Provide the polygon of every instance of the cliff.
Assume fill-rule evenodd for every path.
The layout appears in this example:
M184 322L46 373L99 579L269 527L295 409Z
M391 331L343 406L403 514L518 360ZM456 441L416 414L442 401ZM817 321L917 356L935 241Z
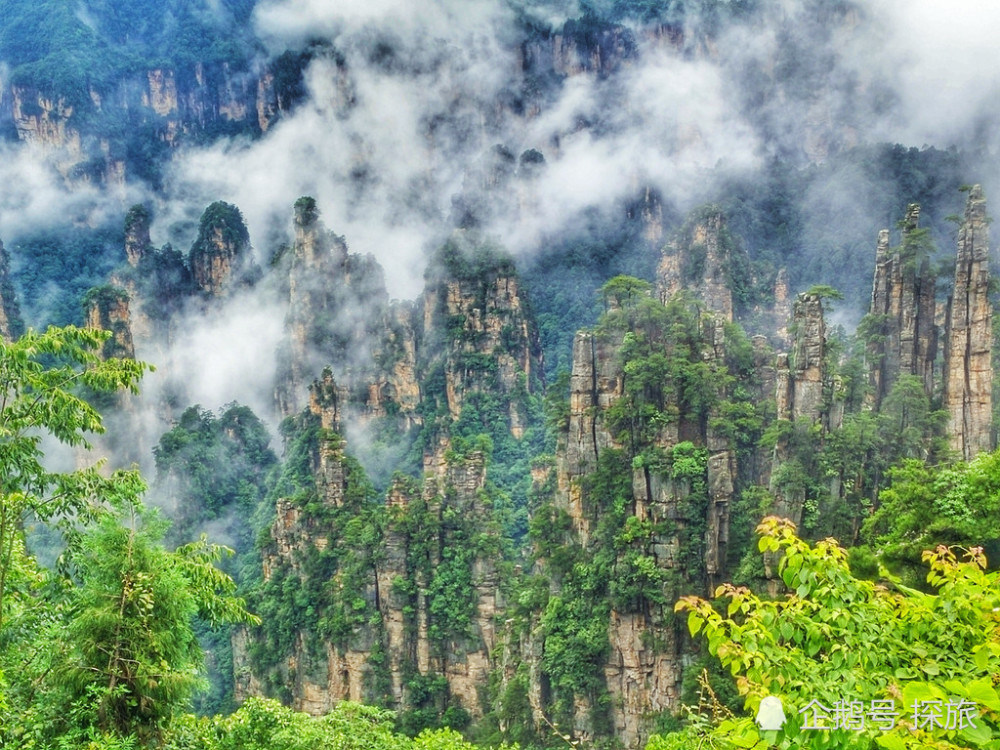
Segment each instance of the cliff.
M267 597L298 589L312 613L291 629L270 622L251 638L240 635L237 651L253 665L241 683L240 691L266 692L277 683L295 708L319 714L343 699L371 702L389 701L403 712L472 717L483 716L482 690L491 670L500 595L497 563L502 541L493 514L493 491L487 483L484 453L475 449L460 453L444 440L424 460L424 484L398 477L389 490L386 505L375 503L356 463L345 454L345 444L338 434L345 391L339 388L328 371L311 389L311 407L299 420L298 444L316 482L297 497L279 498L264 558L264 592Z
M19 337L24 330L24 325L21 317L20 310L10 275L10 256L0 241L0 339L9 342Z
M527 426L524 398L538 390L542 376L541 351L536 328L511 259L463 234L456 234L434 258L426 276L426 286L422 298L422 345L425 353L426 373L443 369L444 385L443 402L453 420L458 420L469 394L488 392L503 396L507 404L506 420L514 438L522 437Z
M376 378L373 350L380 347L389 311L382 270L372 257L349 253L345 241L324 226L314 200L303 196L294 205L293 243L281 259L281 267L287 270L288 311L286 317L287 349L282 352L276 394L281 411L286 414L293 413L303 406L306 387L323 367L330 366L338 380L353 391L365 391ZM399 391L412 393L412 386L400 384ZM400 339L396 348L406 351L407 343ZM384 391L377 386L377 398L385 397ZM405 340L405 326L401 333Z
M826 354L827 338L822 297L816 294L805 293L798 295L793 310L792 325L792 350L790 354L778 354L776 367L777 375L776 403L779 418L791 421L803 418L813 421L828 420L829 398L824 395L828 393L830 373Z
M200 218L198 235L189 252L188 264L196 287L207 297L219 297L228 295L235 288L252 284L259 277L260 272L253 260L249 234L239 209L233 205L218 201L208 206Z
M802 472L806 470L792 443L796 440L796 429L804 429L803 425L814 426L822 436L840 428L843 415L843 402L838 397L835 373L839 362L830 361L823 298L820 294L807 292L797 296L789 329L792 340L791 353L777 353L775 368L776 417L791 426L777 438L772 454L768 480L768 486L773 498L772 512L801 526L808 482L802 481Z
M98 80L108 72L102 69L85 90L60 90L55 82L36 80L37 76L11 76L0 90L0 125L7 124L20 140L49 154L59 172L69 182L99 182L118 186L137 178L159 182L161 165L181 144L201 142L208 137L241 133L253 136L263 134L301 99L301 75L310 55L289 55L245 66L214 62L194 62L135 70L123 70L110 80Z
M879 233L869 322L877 336L868 345L873 398L875 409L879 407L900 375L916 375L921 379L928 397L934 392L938 332L935 323L936 302L935 295L935 278L930 266L930 249L926 230L918 229L920 206L910 203L902 224L901 245L889 248L889 230L883 229Z
M992 411L992 304L989 299L988 221L982 188L977 185L970 189L958 238L957 258L953 292L949 300L946 326L943 404L948 413L947 432L952 450L966 460L992 447L991 427Z
M85 296L83 302L86 314L86 326L94 329L110 331L112 335L105 343L102 353L103 358L135 358L135 352L130 325L129 298L126 290L110 285L93 288Z
M730 322L737 320L748 331L765 335L775 344L787 343L787 332L784 328L791 312L786 269L760 274L738 238L729 231L724 214L718 206L706 205L692 212L661 251L656 272L656 285L660 300L665 303L682 290L692 293L710 311ZM647 198L643 215L644 235L657 236L657 220L647 211L657 206Z
M732 286L730 279L737 263L734 253L738 251L726 227L722 211L713 207L708 207L688 221L678 237L664 248L657 272L658 287L661 301L666 302L682 289L693 289L708 309L720 314L728 321L733 321L734 309Z

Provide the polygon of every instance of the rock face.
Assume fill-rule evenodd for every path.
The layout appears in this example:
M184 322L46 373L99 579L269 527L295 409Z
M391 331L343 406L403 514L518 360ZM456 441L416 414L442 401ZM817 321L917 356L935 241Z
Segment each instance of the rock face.
M453 419L459 418L467 395L489 389L509 396L532 393L541 377L541 352L537 334L512 262L509 258L471 247L463 235L456 235L443 249L428 272L423 300L423 343L431 367L439 366L444 368L444 401ZM525 415L519 410L520 398L510 398L508 416L511 433L518 439L525 432Z
M125 216L125 253L128 264L136 269L153 248L150 236L150 222L151 218L149 210L143 204L136 204L131 207Z
M278 403L283 413L290 414L302 407L307 386L323 367L330 366L336 378L351 390L368 391L368 384L375 382L378 404L382 405L387 393L377 378L373 350L391 351L412 349L412 339L407 343L408 326L391 328L394 337L389 344L381 343L389 310L382 269L372 257L349 253L344 238L334 234L322 224L314 199L303 196L294 205L294 243L286 253L289 304L287 316L288 344L277 389ZM407 382L398 386L412 400L413 385Z
M948 432L951 448L967 461L979 452L991 449L992 387L992 307L988 295L990 277L988 265L988 229L985 201L981 187L977 185L969 192L958 240L958 250L953 294L949 301L946 328L944 388L943 406L948 412Z
M824 390L828 377L826 370L826 329L822 299L819 295L803 293L798 296L793 309L793 348L791 354L778 354L777 367L778 379L776 397L779 418L794 421L802 417L816 422L824 417Z
M24 332L24 327L15 293L10 277L10 258L1 241L0 243L0 339L9 342L19 337Z
M734 305L730 277L737 259L733 257L736 249L728 232L721 210L710 207L691 219L677 239L666 246L656 274L661 301L666 302L682 289L693 290L708 309L722 316L728 321L733 321Z
M86 326L94 329L110 331L113 335L105 342L102 354L103 358L135 358L135 352L130 325L129 298L127 293L123 288L107 285L91 289L84 298L84 305L86 313Z
M638 49L634 33L623 26L592 27L585 21L569 21L557 32L538 35L521 45L519 62L520 71L526 75L541 77L549 76L568 77L589 73L604 77L610 75L636 57Z
M287 687L292 706L314 714L326 712L339 700L390 701L401 710L444 710L448 705L474 718L483 715L482 690L493 668L496 621L501 606L497 573L498 530L491 524L493 499L486 484L485 456L479 450L458 454L445 439L425 458L423 487L411 479L396 479L389 491L381 522L375 523L355 467L344 454L345 443L339 436L342 402L349 394L337 386L329 370L312 386L308 421L318 427L318 437L308 452L316 487L307 490L317 504L289 498L279 500L264 563L265 582L296 580L305 591L323 590L309 603L325 621L340 623L331 630L307 626L284 634L284 639L270 645L282 655L262 673L243 668L242 690L259 691L266 680L280 679ZM379 536L366 542L347 533L351 526Z
M235 287L252 283L260 273L253 261L249 234L239 209L233 205L218 201L207 207L200 220L198 236L189 252L189 265L194 282L204 295L211 297L218 297L228 295Z
M874 406L878 408L900 375L915 375L921 378L928 396L932 395L934 387L934 364L937 353L937 329L935 325L935 278L931 270L925 231L918 229L920 206L910 203L903 223L901 246L889 248L889 230L883 229L879 234L876 255L876 263L870 312L872 324L878 329L879 338L869 345L869 359L872 364L871 377Z
M103 117L120 117L134 127L144 128L151 146L167 151L180 145L187 137L209 132L262 134L296 104L293 80L300 77L307 60L303 59L296 65L285 64L281 70L285 88L277 91L273 66L277 61L258 65L255 71L235 71L226 63L208 66L197 62L185 70L162 67L146 70L119 80L113 92L89 89L90 102L86 107L72 106L66 99L32 86L13 85L0 93L0 121L9 122L20 141L38 147L52 156L59 172L69 181L86 180L124 186L128 164L120 156L122 143L108 143L107 133L95 129L92 122L101 122ZM139 170L151 167L148 163L138 166Z
M775 371L777 418L793 423L818 424L824 433L839 428L843 415L842 402L833 396L837 386L831 373L833 363L828 361L826 328L822 296L814 292L797 295L790 330L792 337L792 353L779 353L776 358ZM805 497L805 489L800 482L788 481L780 468L791 459L788 438L780 438L775 445L769 476L769 489L774 499L773 512L800 525Z
M86 159L80 131L71 124L74 108L63 98L53 98L32 87L12 86L10 92L11 111L10 115L19 140L53 154L56 168L64 177Z

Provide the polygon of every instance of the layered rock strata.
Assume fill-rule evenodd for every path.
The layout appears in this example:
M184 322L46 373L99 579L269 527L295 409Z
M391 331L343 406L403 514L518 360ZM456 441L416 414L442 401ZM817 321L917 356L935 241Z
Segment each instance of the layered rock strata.
M959 235L953 295L949 301L946 328L943 404L948 413L947 431L951 448L966 461L980 452L991 450L992 388L993 377L992 360L992 304L989 299L990 274L989 269L988 222L984 195L980 186L976 185L970 190Z
M900 375L916 375L921 379L928 397L933 394L935 382L934 366L937 353L935 282L925 238L926 231L918 229L920 206L910 203L902 225L901 245L894 248L889 247L889 232L886 228L879 232L876 254L876 264L870 310L871 320L879 335L868 347L874 408L878 409Z
M735 260L732 256L733 249L722 212L712 207L683 229L680 236L667 245L662 255L657 272L658 288L661 300L665 303L682 289L694 290L696 294L704 303L707 309L729 321L733 321L734 311L733 293L728 275Z

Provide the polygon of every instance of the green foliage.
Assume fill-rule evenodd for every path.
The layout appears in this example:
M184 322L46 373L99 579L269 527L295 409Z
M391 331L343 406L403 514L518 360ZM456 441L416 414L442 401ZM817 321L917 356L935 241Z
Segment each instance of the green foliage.
M919 564L921 551L941 544L971 546L979 544L1000 552L1000 452L981 454L968 463L961 462L935 467L914 459L907 460L889 470L890 485L880 493L880 507L865 523L861 535L891 567L900 567L902 573L911 572Z
M474 746L466 742L457 732L447 729L423 731L413 739L394 732L394 717L390 712L348 701L339 702L330 713L318 718L294 711L270 700L250 698L232 715L198 719L188 716L174 723L164 741L163 750L317 750L321 748L332 750L473 750Z
M106 0L87 0L78 11L64 4L48 0L28 3L23 0L5 0L0 7L6 21L0 37L0 56L11 68L11 76L16 85L37 87L49 98L62 97L67 103L90 114L95 107L88 93L92 90L104 96L110 94L123 78L157 68L172 67L192 76L195 63L202 63L208 72L227 63L233 70L245 69L254 51L244 31L253 3L246 0L229 0L218 5L215 13L203 4L179 2L154 3L144 0L126 6Z
M108 334L70 327L38 333L30 330L13 343L0 343L0 583L0 667L13 681L0 684L6 717L0 723L0 744L32 748L81 747L123 750L154 742L170 718L185 705L200 682L197 670L202 660L192 623L196 615L208 623L255 622L235 595L235 582L214 566L226 550L202 540L168 553L158 542L163 525L145 522L138 500L145 487L136 471L103 474L99 466L66 473L50 470L41 449L43 436L76 448L89 448L88 433L104 432L100 413L73 392L85 387L94 394L133 389L147 366L131 360L103 359L97 354ZM45 524L60 533L64 549L55 571L42 570L25 550L23 532L28 522Z
M184 411L173 428L162 435L153 452L157 472L152 494L170 508L172 524L165 537L170 546L183 544L197 537L200 530L209 526L235 548L236 554L223 568L241 582L259 576L260 558L256 554L254 542L261 525L274 508L265 501L269 478L278 460L269 447L270 437L266 427L249 408L233 403L220 410L218 416L195 405ZM200 622L197 629L202 646L213 655L207 665L210 687L196 697L196 710L208 713L232 708L234 677L233 673L231 628L209 628Z
M250 519L263 501L267 476L278 460L269 447L270 438L266 427L249 408L234 403L228 405L217 415L193 405L184 411L174 427L162 435L157 446L153 447L157 476L157 487L170 492L175 503L174 522L168 538L177 543L190 539L194 531L209 521L227 516L232 518L231 531L237 551L249 551L253 544Z
M82 299L82 303L85 309L93 305L104 311L116 303L129 301L128 293L123 289L113 285L108 284L103 286L94 287L87 291Z
M11 277L27 324L36 326L82 324L83 319L80 300L88 289L105 283L110 273L120 261L123 234L120 226L100 226L93 228L54 224L11 238L8 247L16 261Z
M108 518L84 538L80 553L74 556L74 566L81 585L73 601L73 617L65 628L70 647L66 665L56 679L75 695L85 695L92 704L92 725L125 736L135 732L141 739L159 733L178 707L184 706L200 683L197 670L203 657L191 622L197 613L212 623L260 621L245 611L242 600L235 598L235 582L213 566L227 549L208 544L205 540L168 552L158 543L162 527L133 517L128 527Z
M78 523L86 523L100 516L108 507L123 507L134 503L145 487L136 471L116 471L109 477L102 476L98 466L60 474L47 469L41 447L43 434L71 447L89 447L87 435L104 432L103 423L98 412L74 392L83 387L102 394L122 389L137 390L137 382L148 366L132 360L102 359L97 354L109 335L104 332L69 327L40 333L30 330L13 343L0 342L0 522L0 625L4 617L6 578L15 558L15 546L29 517L54 524L72 544Z
M816 296L822 299L843 300L844 296L842 292L828 285L822 284L817 284L810 287L805 293L807 296Z
M643 298L650 296L653 288L652 284L644 280L622 275L618 275L607 282L601 287L601 293L606 309L612 302L616 308L634 307Z
M676 608L687 613L691 635L703 634L712 653L734 674L747 711L754 714L765 695L780 697L787 721L780 732L759 732L751 718L734 716L718 721L696 716L682 733L651 738L648 748L658 750L706 745L722 748L810 747L891 748L940 748L993 747L997 741L1000 698L991 678L1000 667L1000 649L997 645L997 573L986 573L982 551L974 547L962 561L946 546L922 555L931 568L926 579L936 593L927 595L893 582L888 587L853 577L848 567L846 552L830 539L811 547L796 537L793 525L784 519L768 518L759 527L761 551L780 553L779 574L792 593L771 601L727 584L718 588L719 606L695 597L684 597ZM813 699L828 707L839 701L888 701L900 719L884 732L870 722L862 729L804 730L800 713ZM910 717L915 701L948 701L968 700L976 710L975 728L914 728Z
M461 235L455 235L446 242L435 254L429 267L428 275L443 274L443 278L459 281L481 282L502 275L511 275L517 272L512 258L497 247L485 242L470 243Z
M310 196L302 196L295 201L294 208L295 222L305 227L311 227L319 218L319 211L315 199Z

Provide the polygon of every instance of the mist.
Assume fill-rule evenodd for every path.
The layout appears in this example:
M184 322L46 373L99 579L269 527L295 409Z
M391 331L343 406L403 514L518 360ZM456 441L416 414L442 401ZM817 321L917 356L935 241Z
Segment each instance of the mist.
M748 180L776 159L807 171L854 147L887 141L920 148L956 148L982 155L968 181L983 183L988 195L1000 195L993 123L1000 114L997 67L986 63L1000 32L1000 8L983 0L894 2L869 0L830 7L812 0L786 0L715 24L691 12L677 31L623 17L607 48L620 50L597 61L571 55L562 25L582 15L577 2L474 0L373 0L332 4L318 0L273 0L257 5L252 27L269 56L323 42L304 74L305 99L258 138L234 137L179 149L166 167L160 191L138 184L122 190L66 181L53 166L58 157L30 145L5 145L0 156L0 237L12 237L61 215L94 225L143 196L154 204L153 242L189 248L201 210L215 199L241 208L262 267L290 239L292 204L301 195L313 195L328 227L345 238L352 253L372 254L384 268L390 297L413 300L421 291L427 255L455 229L461 206L473 206L468 220L522 260L536 258L595 213L613 223L622 203L654 187L677 215L715 198L721 184L735 177ZM275 354L286 313L270 280L261 285L207 309L192 305L177 326L181 334L165 349L147 353L161 369L145 382L149 399L214 409L237 399L274 424ZM798 198L804 224L799 251L817 276L855 266L867 276L877 231L898 218L873 208L880 184L855 168L832 168ZM830 223L850 224L853 234L839 247L819 246ZM545 163L529 171L517 157L530 149L541 153ZM534 50L525 45L525 19L544 31ZM163 426L163 410L157 410L149 433ZM539 93L527 85L532 76L546 82Z

